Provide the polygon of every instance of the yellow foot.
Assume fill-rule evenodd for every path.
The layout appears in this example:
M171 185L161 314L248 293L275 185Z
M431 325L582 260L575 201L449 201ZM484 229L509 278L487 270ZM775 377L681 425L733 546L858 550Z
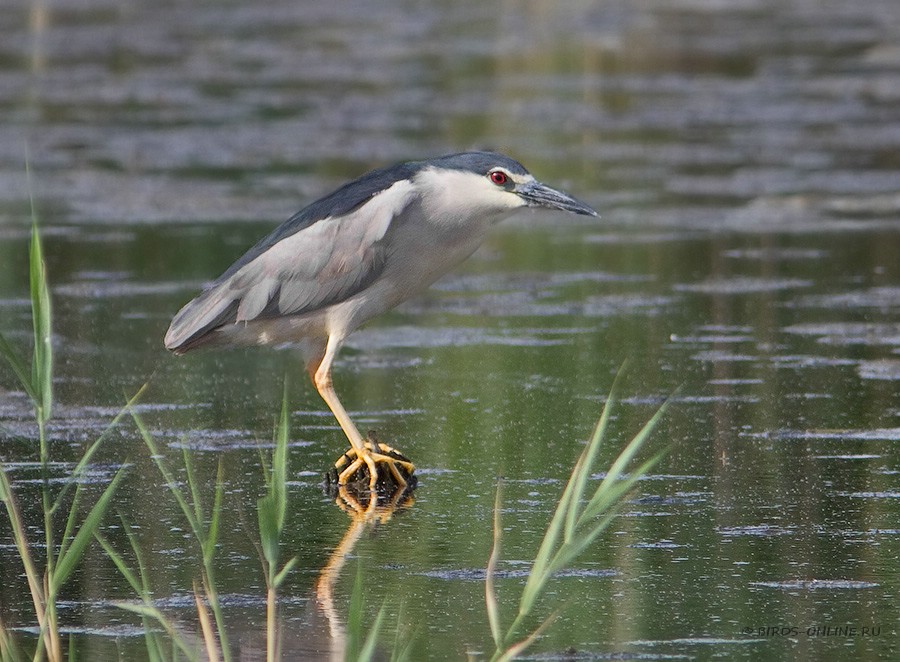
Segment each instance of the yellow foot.
M414 466L409 459L388 445L379 442L370 431L362 451L352 448L345 453L335 462L335 466L326 478L342 486L350 484L368 483L369 488L373 490L380 487L392 490L398 487L403 488L414 482Z

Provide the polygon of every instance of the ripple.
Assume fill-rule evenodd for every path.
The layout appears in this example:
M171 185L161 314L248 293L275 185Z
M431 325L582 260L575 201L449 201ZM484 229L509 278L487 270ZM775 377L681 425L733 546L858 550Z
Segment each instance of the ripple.
M884 311L891 311L900 308L900 287L893 287L885 286L867 289L867 290L825 295L811 295L800 297L789 305L790 306L824 308L845 310L849 308L860 309L874 309Z
M815 260L827 258L830 251L814 249L773 248L753 249L739 249L727 250L722 253L725 257L743 259L748 259L766 261L807 260Z
M751 582L750 584L754 586L792 590L803 590L860 589L877 588L881 584L872 582L851 580L827 580L814 579L810 580L791 580L779 582Z
M417 573L421 576L450 581L475 581L482 582L486 579L487 573L486 569L480 568L471 568L467 569L456 569L434 570ZM609 569L570 569L561 570L552 575L556 578L605 578L618 576L618 571ZM494 575L495 579L527 578L532 571L528 568L515 570L495 570Z
M90 279L82 281L54 286L52 290L54 294L67 297L97 299L157 295L167 295L193 289L195 285L185 282L169 282L147 283L112 281L103 281Z
M885 492L879 491L863 491L861 492L838 492L838 496L844 496L853 498L876 499L900 499L900 492L890 491Z
M691 356L693 360L698 361L715 363L730 362L749 362L758 361L760 357L722 350L711 350L699 352Z
M813 459L828 460L864 460L879 459L883 457L883 455L875 454L836 454L834 455L815 455Z
M861 379L900 381L900 360L894 359L881 359L861 362L856 369Z
M398 326L389 328L363 329L352 335L346 344L358 350L366 350L390 348L433 348L481 345L532 346L549 346L566 344L571 341L560 338L543 337L539 334L524 333L518 329L506 331L467 327L426 327Z
M716 530L722 535L728 537L756 536L761 537L770 537L792 535L795 531L795 527L783 527L765 524L755 525L728 527L720 527Z
M635 543L628 546L632 548L645 549L672 549L686 547L688 545L677 544L669 540L663 540L656 542L649 542Z
M819 343L831 345L900 345L900 323L833 322L825 323L800 323L785 327L783 331L790 334L810 336L816 336Z
M730 279L717 279L691 284L677 284L672 286L675 291L709 294L747 294L771 292L809 287L813 285L814 281L803 279L770 279L747 277L738 277Z
M781 440L816 440L871 441L875 440L884 441L900 441L900 428L877 428L873 429L817 429L801 430L785 429L756 433L748 433L743 436Z

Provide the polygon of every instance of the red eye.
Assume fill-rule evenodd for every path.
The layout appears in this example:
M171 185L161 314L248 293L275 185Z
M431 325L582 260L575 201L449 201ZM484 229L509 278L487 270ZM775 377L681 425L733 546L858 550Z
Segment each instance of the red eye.
M489 174L490 180L496 185L500 186L504 186L509 180L508 176L505 172L501 171L494 171Z

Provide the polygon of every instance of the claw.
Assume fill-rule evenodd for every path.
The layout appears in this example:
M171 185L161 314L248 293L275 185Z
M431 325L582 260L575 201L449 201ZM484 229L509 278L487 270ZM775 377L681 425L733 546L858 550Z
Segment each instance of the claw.
M415 467L406 457L387 444L378 442L371 433L362 450L351 448L337 460L329 478L341 486L353 483L362 483L367 481L370 489L374 490L381 484L388 487L406 487L413 478Z

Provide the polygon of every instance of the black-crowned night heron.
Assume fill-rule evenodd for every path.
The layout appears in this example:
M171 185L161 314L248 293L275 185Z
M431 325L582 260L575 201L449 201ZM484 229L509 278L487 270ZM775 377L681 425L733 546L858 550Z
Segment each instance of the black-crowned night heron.
M351 480L364 465L368 470L370 489L379 483L379 465L384 465L400 486L413 471L412 463L397 458L391 447L364 440L337 396L332 383L332 362L347 336L365 322L423 290L478 249L490 227L509 214L523 207L541 207L594 216L593 208L536 180L520 163L504 155L487 152L467 152L426 160L402 163L366 174L301 210L254 246L175 316L165 338L165 346L179 355L201 346L252 345L292 343L300 346L315 387L332 411L351 444L346 468L339 459L339 485Z

